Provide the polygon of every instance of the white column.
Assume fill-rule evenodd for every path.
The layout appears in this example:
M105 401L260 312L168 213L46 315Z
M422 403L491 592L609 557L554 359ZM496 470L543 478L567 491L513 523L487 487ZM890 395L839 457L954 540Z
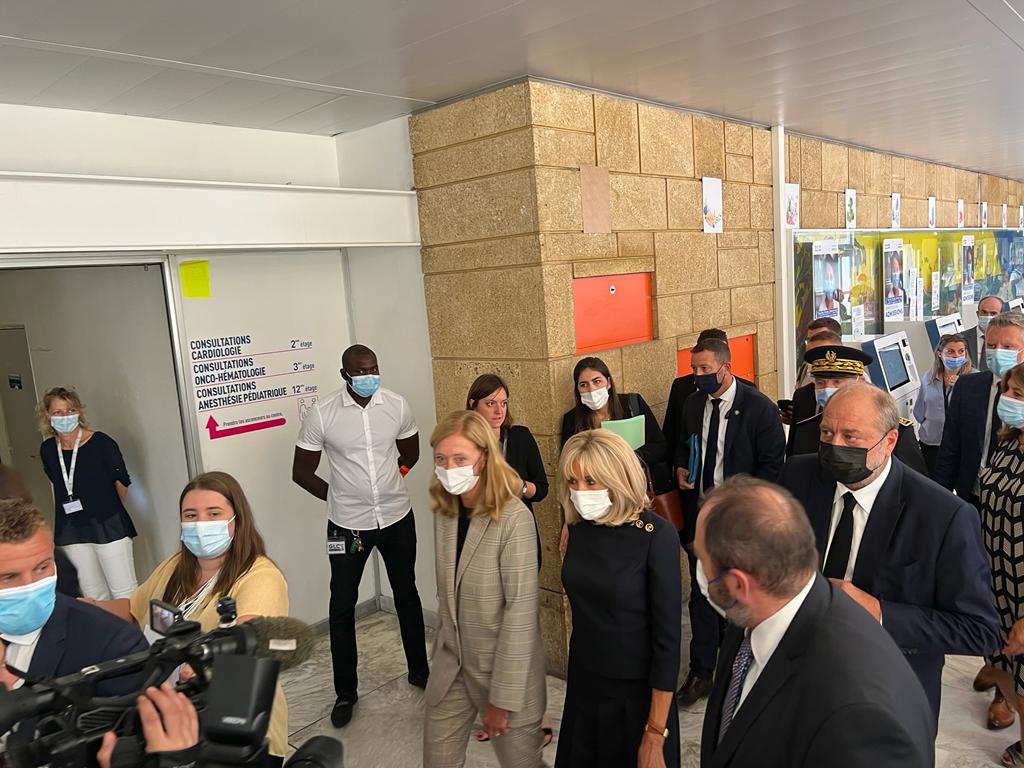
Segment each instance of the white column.
M792 230L787 227L785 221L785 163L786 137L783 125L772 126L773 188L774 195L775 289L776 353L778 392L780 398L785 398L794 391L795 384L796 361L793 258L792 251Z

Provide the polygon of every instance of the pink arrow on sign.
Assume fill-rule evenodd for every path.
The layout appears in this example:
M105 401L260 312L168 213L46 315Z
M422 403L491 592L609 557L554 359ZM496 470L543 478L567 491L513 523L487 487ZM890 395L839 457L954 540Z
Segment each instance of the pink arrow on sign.
M211 414L206 424L209 434L211 440L243 434L285 425L286 419L282 417L260 421L224 429L219 429L219 424Z

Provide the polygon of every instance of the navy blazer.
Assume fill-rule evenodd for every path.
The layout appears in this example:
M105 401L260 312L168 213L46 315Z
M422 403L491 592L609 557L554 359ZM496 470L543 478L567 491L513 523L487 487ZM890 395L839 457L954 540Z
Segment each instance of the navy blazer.
M883 624L919 677L938 719L941 690L941 677L945 654L984 656L1000 647L999 624L992 594L990 560L984 548L977 510L924 476L907 468L893 457L891 469L869 514L853 573L852 584L880 600ZM836 484L821 468L817 455L801 455L787 461L779 482L802 503L814 530L821 560L828 542Z
M733 407L721 415L726 430L725 437L724 474L726 478L742 473L770 481L777 480L785 459L785 436L777 404L753 387L738 382ZM709 396L700 390L688 396L683 413L683 426L675 451L675 466L686 468L689 458L688 435L702 436L704 408ZM692 542L695 532L698 502L698 488L682 492L682 496L686 526L681 533L684 543Z
M139 628L97 607L58 593L53 612L42 630L26 676L31 680L55 678L76 672L90 665L146 650L148 644ZM98 684L97 695L110 696L136 692L141 681L140 675L127 675Z
M704 768L880 768L884 767L927 768L934 766L935 727L926 696L892 640L878 624L844 593L819 575L764 669L752 687L721 742L718 737L724 700L731 678L731 669L744 632L731 624L725 635L703 724L700 765Z
M945 488L953 490L963 499L971 500L980 470L986 424L991 420L991 413L987 411L994 374L990 371L970 373L958 379L952 391L947 409L942 437L933 472L933 479Z

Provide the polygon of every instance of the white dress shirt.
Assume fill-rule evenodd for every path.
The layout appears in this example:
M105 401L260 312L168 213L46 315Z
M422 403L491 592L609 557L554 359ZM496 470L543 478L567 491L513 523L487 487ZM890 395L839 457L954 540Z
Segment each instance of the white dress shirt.
M383 388L378 389L364 408L356 402L346 387L318 402L308 413L302 425L296 445L304 450L325 452L330 466L330 475L327 508L329 519L341 528L360 531L387 527L401 520L411 510L411 503L399 469L399 454L395 441L416 435L418 430L409 405L402 396Z
M999 391L999 386L1001 379L993 374L992 384L985 413L984 437L983 442L981 458L980 469L986 468L989 456L989 451L991 442L992 422L992 416L994 404ZM975 480L973 491L975 496L980 496L980 471L979 478Z
M4 655L4 660L7 665L23 673L28 672L42 629L41 628L25 635L14 635L0 632L0 636L7 644ZM16 689L23 685L24 681L20 678L12 686Z
M714 483L716 487L724 483L724 464L727 418L734 403L738 384L734 375L731 384L720 397L721 403L719 407L719 420L717 440L716 464L714 472ZM700 489L699 495L702 499L704 494L701 481L703 476L703 471L708 435L713 409L712 402L715 398L709 396L706 401L704 409L701 439L701 464L700 475L696 480L697 489Z
M748 670L737 706L737 712L782 640L813 585L816 575L814 574L803 588L788 602L774 614L757 625L750 633L750 641L753 659Z
M828 563L828 553L844 507L843 496L848 492L852 493L856 503L853 510L853 519L854 523L850 554L844 577L846 581L852 580L859 549L868 518L879 493L890 473L892 465L891 460L887 458L886 465L877 478L867 485L857 490L850 489L837 482L830 525L828 546L822 563Z

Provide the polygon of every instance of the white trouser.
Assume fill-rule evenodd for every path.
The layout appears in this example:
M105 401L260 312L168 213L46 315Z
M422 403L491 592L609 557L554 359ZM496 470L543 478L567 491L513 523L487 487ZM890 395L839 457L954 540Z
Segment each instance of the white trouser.
M117 541L105 544L82 543L62 546L62 549L77 570L78 579L83 596L99 600L106 600L130 597L138 585L135 570L131 538L126 537Z

